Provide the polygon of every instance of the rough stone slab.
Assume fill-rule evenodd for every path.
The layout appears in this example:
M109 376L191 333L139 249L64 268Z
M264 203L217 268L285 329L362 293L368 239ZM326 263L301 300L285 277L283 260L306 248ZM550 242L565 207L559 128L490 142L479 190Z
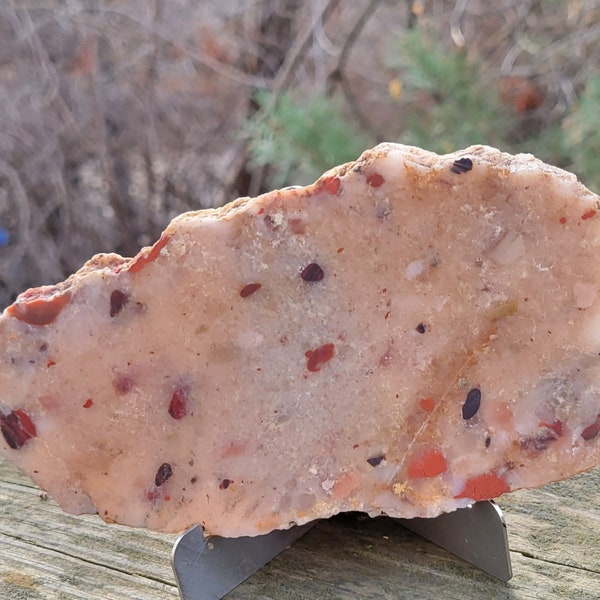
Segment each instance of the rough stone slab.
M223 208L176 217L156 244L130 260L114 255L98 255L64 283L23 293L0 317L0 404L3 438L0 452L30 475L69 512L97 512L108 521L175 532L199 520L209 533L231 536L260 533L349 510L397 516L431 516L523 487L535 487L588 469L600 463L600 312L599 291L600 202L575 177L526 155L512 156L479 145L444 157L401 145L384 144L365 153L358 161L330 171L311 187L275 191L254 199L241 199Z

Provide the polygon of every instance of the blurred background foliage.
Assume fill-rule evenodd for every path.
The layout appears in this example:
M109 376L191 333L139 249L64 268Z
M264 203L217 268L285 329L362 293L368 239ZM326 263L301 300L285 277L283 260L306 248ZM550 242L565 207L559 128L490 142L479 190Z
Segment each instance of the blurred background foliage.
M326 170L332 166L354 160L374 141L345 117L342 97L313 92L309 97L303 96L298 90L282 92L277 98L263 90L256 95L258 107L263 113L260 117L250 118L248 125L249 146L252 164L270 168L268 180L271 187L282 187L291 183L306 184L313 182Z
M60 281L98 251L133 255L140 246L152 243L173 216L186 210L218 206L239 196L256 195L274 187L308 183L332 166L356 158L363 150L381 141L397 141L444 153L476 143L490 144L511 152L531 152L548 162L572 170L596 193L600 186L600 0L353 0L251 0L247 2L206 0L6 0L0 4L0 308L27 287Z

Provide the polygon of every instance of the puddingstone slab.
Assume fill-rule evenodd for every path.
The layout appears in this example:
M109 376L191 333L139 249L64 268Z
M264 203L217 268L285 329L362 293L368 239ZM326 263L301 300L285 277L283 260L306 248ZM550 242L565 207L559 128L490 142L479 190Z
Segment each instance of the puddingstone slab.
M600 200L569 174L526 155L510 156L490 147L474 146L445 157L403 145L380 144L355 161L329 171L314 184L237 200L224 208L183 214L172 221L156 244L130 259L113 254L95 256L65 282L24 292L0 317L0 454L17 465L71 513L96 512L107 521L174 532L200 521L207 533L228 536L254 535L350 510L401 517L429 517L513 490L559 480L600 464Z

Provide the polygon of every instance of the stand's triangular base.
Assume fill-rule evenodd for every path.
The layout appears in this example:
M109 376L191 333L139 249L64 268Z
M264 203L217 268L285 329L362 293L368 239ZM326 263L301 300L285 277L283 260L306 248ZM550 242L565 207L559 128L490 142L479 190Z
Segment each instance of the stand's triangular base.
M219 600L284 550L316 524L314 522L286 530L277 530L263 536L235 538L224 538L216 536L205 538L201 527L197 525L183 533L175 542L172 553L172 564L182 600ZM396 519L400 524L501 580L508 581L512 574L506 527L501 511L495 503L488 501L477 503L468 508L442 515L434 519Z
M265 535L254 537L226 538L215 536L205 538L201 527L197 525L186 531L176 540L172 552L172 564L180 594L181 600L219 600L258 570L316 524L313 522L303 526L297 526L287 530L277 530Z
M468 508L441 515L433 519L396 519L401 525L502 581L506 582L512 578L512 569L509 550L506 524L501 510L492 500L474 504Z

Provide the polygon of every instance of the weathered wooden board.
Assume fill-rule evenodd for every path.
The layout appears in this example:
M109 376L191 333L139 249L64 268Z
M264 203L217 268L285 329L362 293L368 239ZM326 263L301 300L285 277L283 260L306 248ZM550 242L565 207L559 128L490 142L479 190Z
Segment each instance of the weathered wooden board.
M0 594L0 598L44 598L100 598L120 600L124 598L139 599L177 598L177 593L169 563L169 553L175 537L117 526L108 526L95 516L89 515L78 517L63 513L51 499L43 499L44 495L26 478L5 463L0 463L0 587L6 585L6 595Z
M522 600L545 598L592 600L600 599L600 496L600 469L539 490L517 492L500 500L508 522L514 577L508 584L501 583L421 539L389 519L368 519L360 515L345 515L322 523L228 596L233 600L362 599L411 599L444 597L465 599L496 598ZM172 599L178 596L169 560L174 536L106 524L94 516L73 517L62 512L51 499L42 499L39 489L10 466L0 460L0 598L7 599Z

